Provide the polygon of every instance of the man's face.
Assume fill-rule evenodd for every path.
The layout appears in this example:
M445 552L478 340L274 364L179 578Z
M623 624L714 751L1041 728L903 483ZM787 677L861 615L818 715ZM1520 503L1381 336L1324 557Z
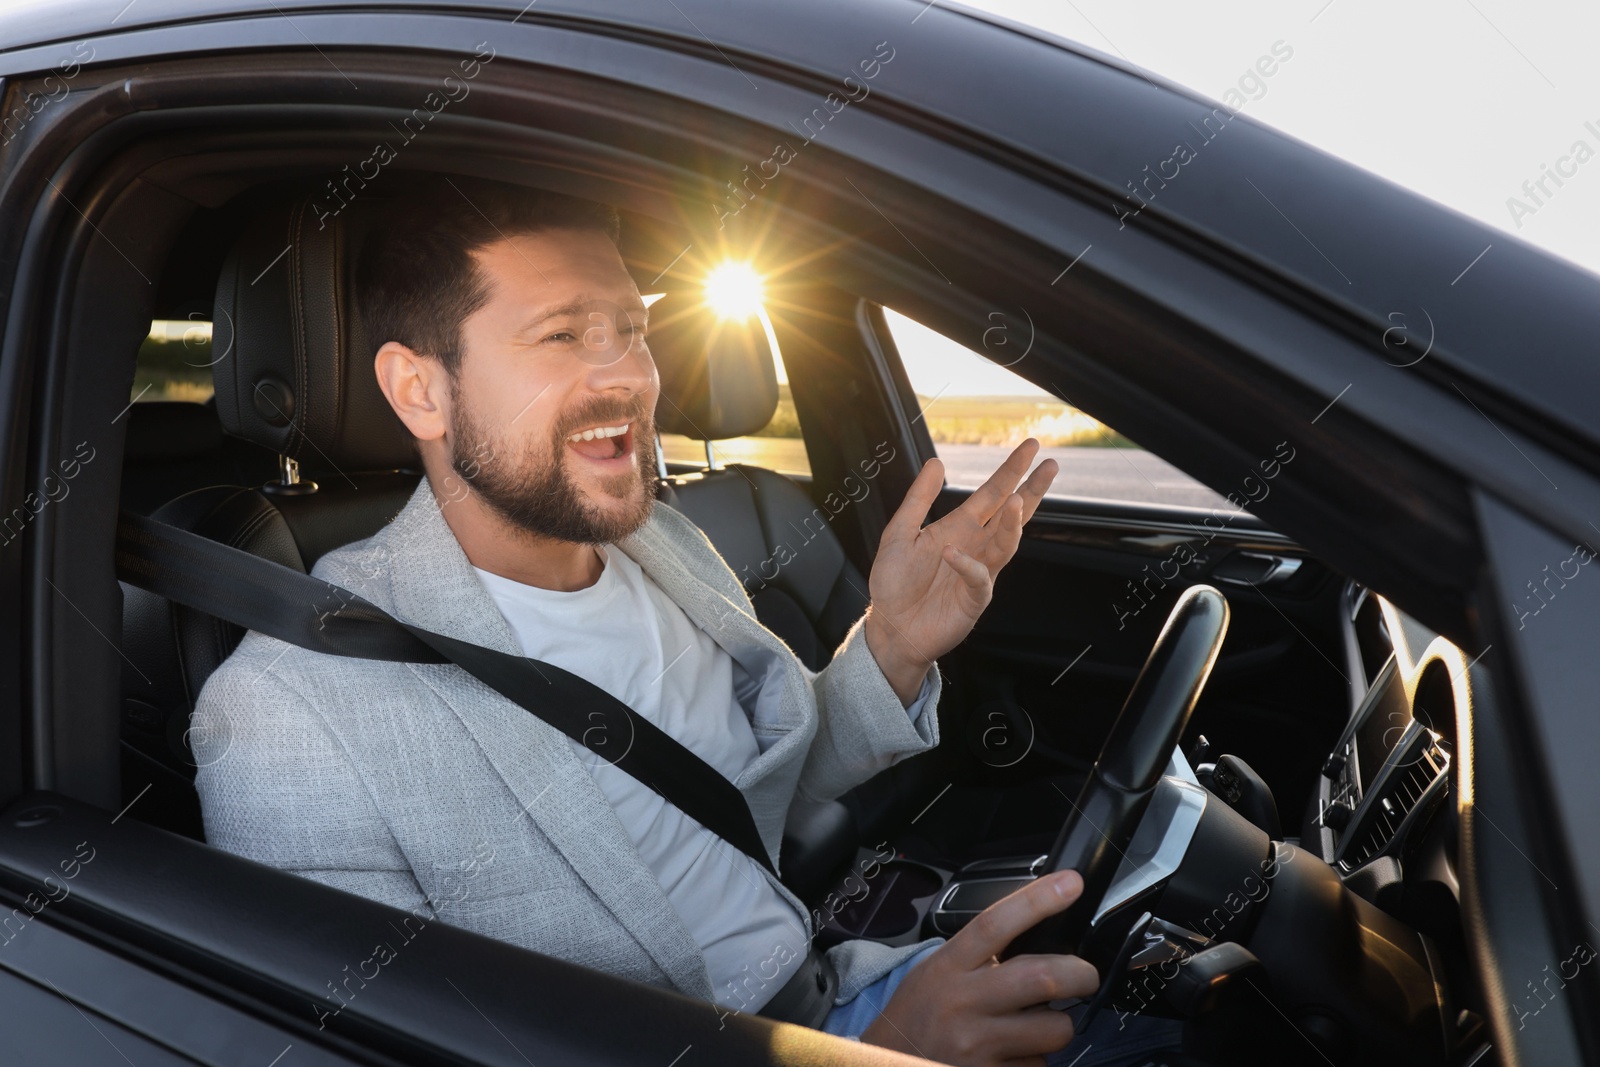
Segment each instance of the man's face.
M455 472L506 520L539 536L594 545L613 542L640 528L650 515L656 466L654 414L660 383L645 341L646 308L613 243L601 232L558 230L503 239L473 253L490 290L487 303L461 324L462 360L452 391L448 443Z

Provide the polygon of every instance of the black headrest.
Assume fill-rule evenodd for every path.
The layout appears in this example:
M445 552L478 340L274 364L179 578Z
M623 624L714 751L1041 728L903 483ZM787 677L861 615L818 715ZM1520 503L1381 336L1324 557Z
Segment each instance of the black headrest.
M373 368L375 346L370 345L355 308L355 265L362 238L382 204L354 201L335 214L311 196L262 214L247 227L225 261L216 296L213 319L213 373L217 412L225 432L294 458L314 468L369 472L417 465L413 439L379 390Z
M723 320L700 302L696 293L668 293L649 308L649 348L660 375L662 398L655 413L660 431L681 434L697 440L724 440L754 433L770 423L778 405L778 389L772 351L759 319Z

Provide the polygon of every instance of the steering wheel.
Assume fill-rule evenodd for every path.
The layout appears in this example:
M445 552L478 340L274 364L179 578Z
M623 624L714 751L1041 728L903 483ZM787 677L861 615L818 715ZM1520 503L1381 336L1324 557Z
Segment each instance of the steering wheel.
M1225 597L1212 586L1196 585L1182 593L1165 623L1120 713L1039 874L1071 869L1080 873L1084 889L1075 903L1016 938L1002 955L1002 959L1023 953L1078 953L1100 906L1213 667L1228 627L1229 611Z

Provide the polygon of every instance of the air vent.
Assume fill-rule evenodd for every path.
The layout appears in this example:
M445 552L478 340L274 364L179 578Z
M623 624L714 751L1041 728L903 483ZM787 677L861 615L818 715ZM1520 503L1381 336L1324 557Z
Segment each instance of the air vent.
M1431 734L1425 732L1420 740L1429 745L1410 766L1397 768L1370 799L1364 831L1343 850L1340 864L1347 871L1354 870L1386 850L1392 842L1406 818L1448 768L1449 756L1435 741Z

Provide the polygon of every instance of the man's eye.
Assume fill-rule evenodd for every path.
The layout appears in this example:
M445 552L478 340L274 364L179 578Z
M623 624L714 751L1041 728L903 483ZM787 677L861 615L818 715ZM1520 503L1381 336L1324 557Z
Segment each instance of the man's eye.
M574 341L578 338L574 332L566 330L562 330L554 333L546 337L545 340L551 342L565 343Z

